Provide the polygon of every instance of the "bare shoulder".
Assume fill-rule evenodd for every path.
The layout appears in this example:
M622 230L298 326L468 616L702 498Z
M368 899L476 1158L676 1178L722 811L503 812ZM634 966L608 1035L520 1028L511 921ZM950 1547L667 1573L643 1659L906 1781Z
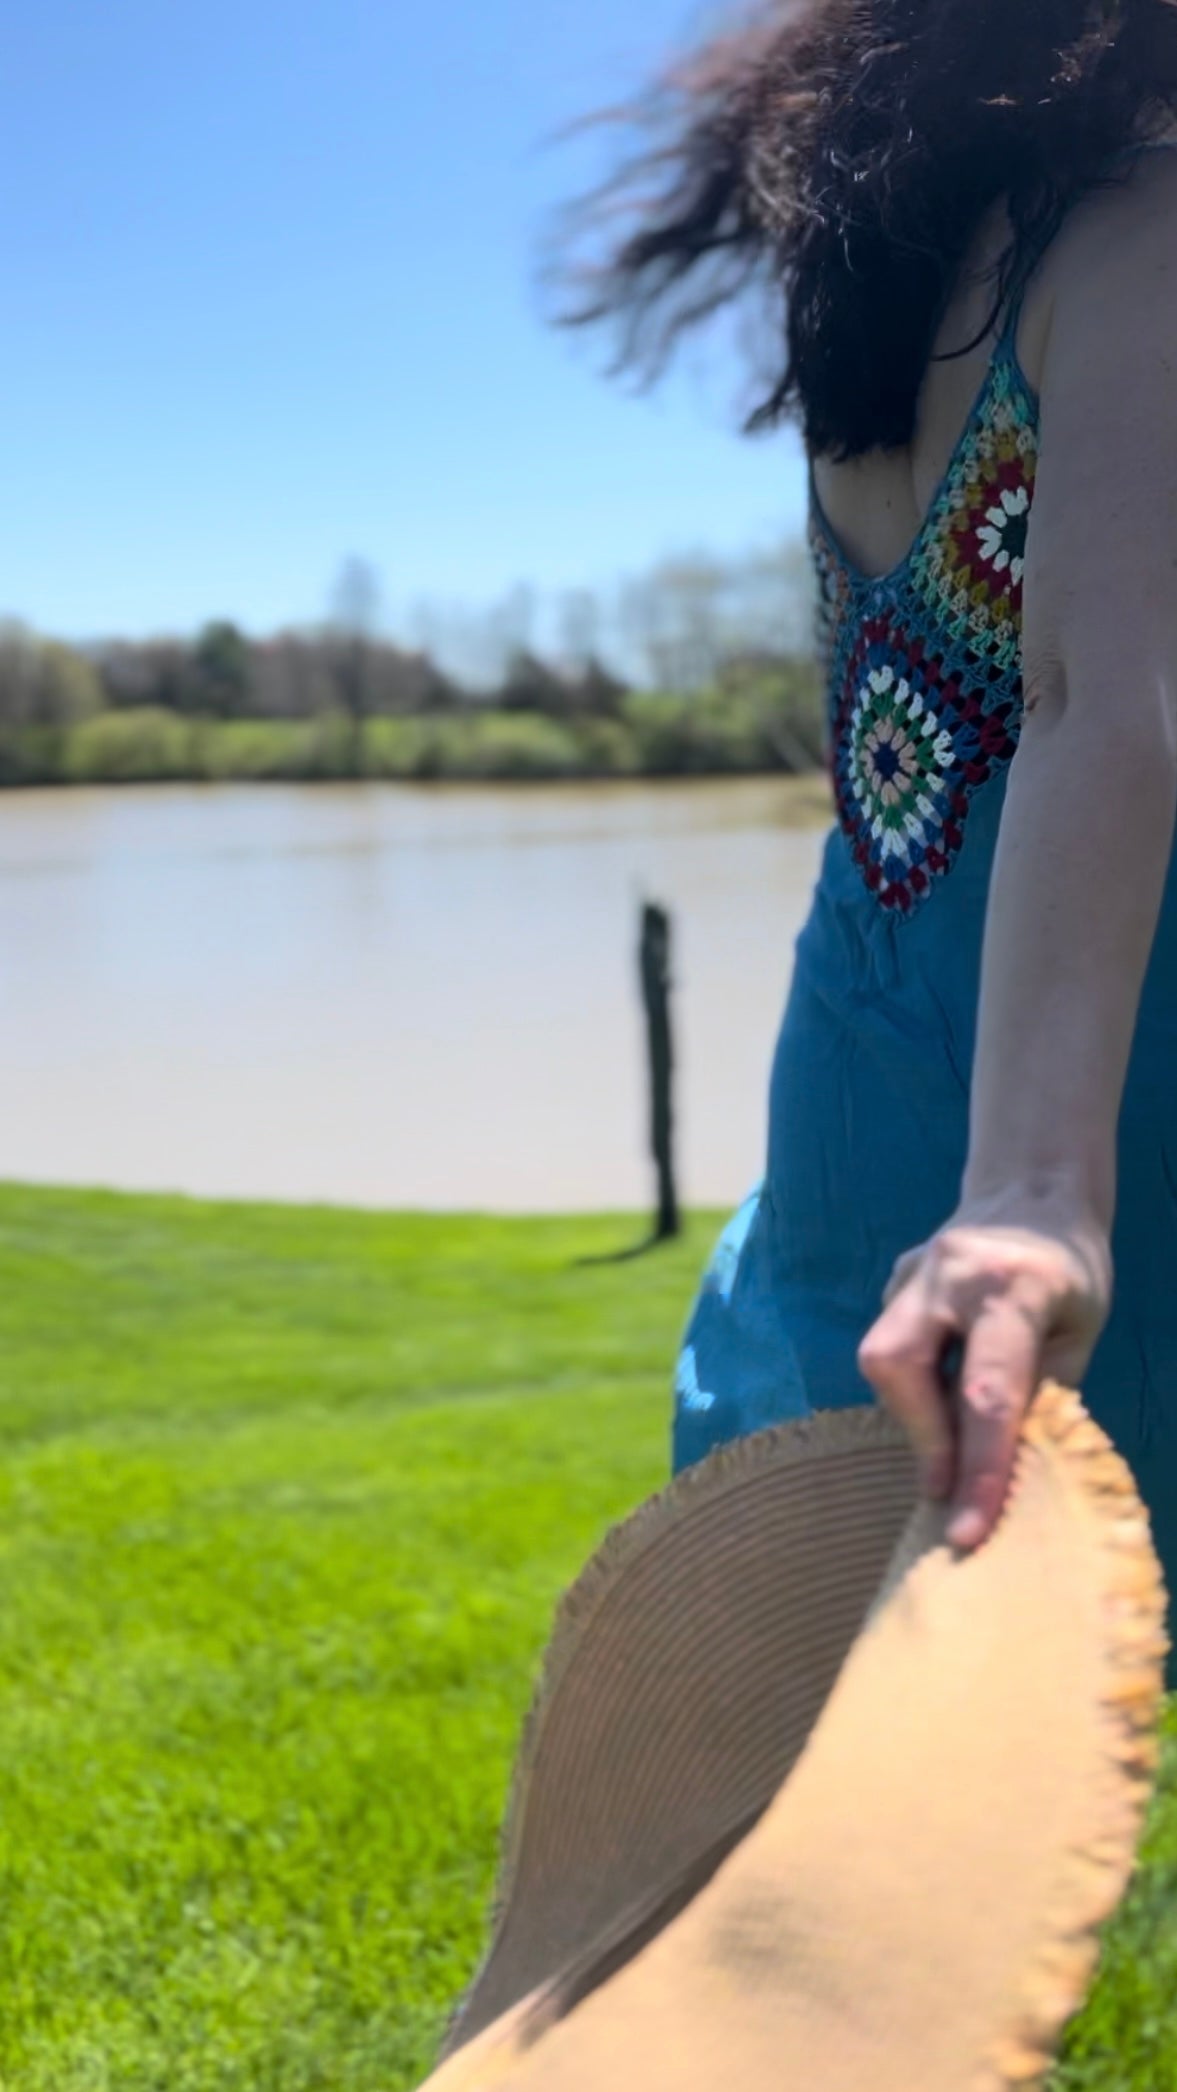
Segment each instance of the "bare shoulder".
M1112 681L1126 673L1170 673L1177 650L1177 153L1142 154L1127 178L1088 197L1074 211L1039 269L1023 314L1022 356L1041 401L1040 447L1026 575L1025 632L1029 660L1062 650L1097 663Z
M1093 368L1101 367L1109 350L1117 346L1131 355L1133 333L1145 350L1177 352L1177 146L1138 153L1123 173L1083 198L1071 211L1040 265L1027 296L1021 335L1022 355L1030 380L1043 389L1060 369L1090 358Z

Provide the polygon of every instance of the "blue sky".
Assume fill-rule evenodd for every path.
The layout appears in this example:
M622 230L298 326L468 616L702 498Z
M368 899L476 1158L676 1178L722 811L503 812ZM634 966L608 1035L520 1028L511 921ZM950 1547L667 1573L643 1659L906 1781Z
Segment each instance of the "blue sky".
M543 142L563 121L627 89L690 23L688 0L340 0L10 0L0 92L5 317L0 332L0 611L71 637L186 629L224 613L256 631L320 618L341 559L359 552L378 569L394 626L419 597L485 603L524 579L545 590L607 583L677 549L738 550L797 528L802 480L792 438L747 443L735 432L735 372L718 356L647 399L606 384L586 347L541 325L531 278L538 231L584 162Z

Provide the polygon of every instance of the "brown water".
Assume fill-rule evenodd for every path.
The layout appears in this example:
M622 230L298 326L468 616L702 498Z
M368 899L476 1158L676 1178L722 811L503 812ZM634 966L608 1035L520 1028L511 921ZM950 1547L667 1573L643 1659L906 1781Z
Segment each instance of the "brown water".
M727 784L427 791L393 787L113 790L7 795L0 803L0 1176L30 1180L416 1207L533 1211L646 1205L649 1199L643 1036L634 947L640 898L661 899L674 913L681 1178L685 1198L722 1204L739 1198L761 1167L767 1073L796 936L818 864L821 830L792 827L790 786L770 780Z

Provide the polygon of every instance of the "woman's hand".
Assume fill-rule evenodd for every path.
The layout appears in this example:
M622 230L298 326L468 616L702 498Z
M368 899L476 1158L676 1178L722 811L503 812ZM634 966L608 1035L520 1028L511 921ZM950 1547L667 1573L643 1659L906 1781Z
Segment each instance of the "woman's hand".
M1072 1384L1081 1379L1108 1311L1111 1273L1106 1235L1089 1221L1069 1218L1044 1221L1040 1213L1003 1202L1004 1213L960 1214L927 1244L900 1261L890 1285L884 1311L860 1347L859 1366L881 1401L907 1430L920 1462L926 1492L937 1501L952 1498L948 1537L958 1548L973 1549L989 1536L1005 1504L1022 1421L1041 1380L1051 1376Z

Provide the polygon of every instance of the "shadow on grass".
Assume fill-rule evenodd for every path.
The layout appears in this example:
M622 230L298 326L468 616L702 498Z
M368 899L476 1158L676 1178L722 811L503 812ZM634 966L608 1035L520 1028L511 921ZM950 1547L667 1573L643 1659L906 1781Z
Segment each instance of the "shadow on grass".
M657 1229L642 1241L626 1248L583 1256L574 1260L573 1269L614 1265L635 1260L679 1240L682 1232L677 1228L673 1230Z

